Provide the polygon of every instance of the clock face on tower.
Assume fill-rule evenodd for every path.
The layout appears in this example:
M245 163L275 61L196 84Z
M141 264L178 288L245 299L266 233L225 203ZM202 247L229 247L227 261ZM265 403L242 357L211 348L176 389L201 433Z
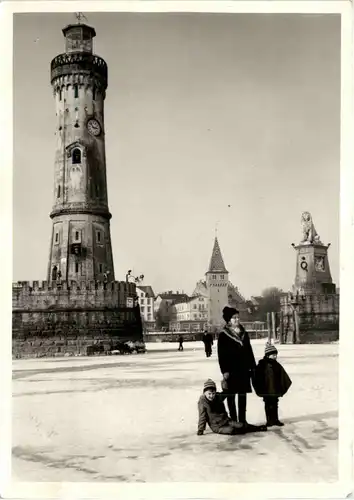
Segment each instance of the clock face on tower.
M99 123L96 119L90 119L87 123L87 128L90 134L91 134L94 136L98 136L101 132L101 127Z

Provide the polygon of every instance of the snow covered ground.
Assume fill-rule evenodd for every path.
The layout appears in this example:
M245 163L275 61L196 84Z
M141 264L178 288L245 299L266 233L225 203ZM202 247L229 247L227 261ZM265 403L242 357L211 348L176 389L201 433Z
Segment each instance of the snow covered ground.
M112 481L145 482L189 481L232 482L333 482L337 480L338 410L338 345L291 345L279 346L279 358L294 382L290 391L280 402L280 416L286 425L282 428L271 429L264 433L241 436L219 436L208 431L202 436L197 436L197 403L204 381L211 377L220 385L221 378L215 352L211 358L206 358L201 343L185 343L185 350L178 353L176 344L147 344L148 352L144 355L135 355L104 357L14 360L13 368L13 480L25 481ZM262 400L254 394L249 396L247 416L249 423L260 423L265 421ZM263 356L264 340L252 342L257 360Z

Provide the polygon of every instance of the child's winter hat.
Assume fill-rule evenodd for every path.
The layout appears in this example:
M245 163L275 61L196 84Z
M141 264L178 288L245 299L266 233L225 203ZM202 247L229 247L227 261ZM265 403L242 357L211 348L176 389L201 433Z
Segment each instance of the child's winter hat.
M226 306L223 310L223 319L224 319L227 324L235 314L239 314L239 311L234 308Z
M278 352L275 346L269 342L267 342L265 348L265 356L268 356L272 354L278 354Z
M207 390L212 389L216 391L216 385L214 381L210 379L209 379L204 383L204 387L203 392L205 392Z

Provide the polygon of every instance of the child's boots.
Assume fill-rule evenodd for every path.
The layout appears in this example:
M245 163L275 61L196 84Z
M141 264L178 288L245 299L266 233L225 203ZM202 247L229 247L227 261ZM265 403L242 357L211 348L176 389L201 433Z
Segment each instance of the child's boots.
M271 405L266 405L265 408L266 417L267 421L266 423L267 427L276 426L280 426L278 427L284 426L284 423L279 420L278 411L278 403Z
M271 413L271 406L270 408L267 404L265 407L266 419L266 426L269 427L273 426L272 416Z
M277 404L274 408L274 416L273 425L280 426L278 427L284 426L284 423L279 420L278 411L278 406Z

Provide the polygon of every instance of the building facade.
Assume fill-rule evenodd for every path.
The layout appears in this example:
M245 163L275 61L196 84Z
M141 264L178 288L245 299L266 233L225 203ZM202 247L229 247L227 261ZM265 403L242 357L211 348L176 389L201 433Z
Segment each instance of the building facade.
M195 295L184 300L176 301L172 307L170 324L169 329L170 331L191 332L201 332L208 328L208 298L202 295Z
M140 311L144 330L152 331L156 328L154 306L155 296L153 290L151 286L140 285L136 286L137 294L139 302L140 307Z
M189 297L186 293L175 292L171 291L164 292L157 295L154 304L154 310L155 316L156 326L158 330L162 329L169 330L170 322L173 316L174 312L173 305L174 307L175 302L179 302L188 299Z

